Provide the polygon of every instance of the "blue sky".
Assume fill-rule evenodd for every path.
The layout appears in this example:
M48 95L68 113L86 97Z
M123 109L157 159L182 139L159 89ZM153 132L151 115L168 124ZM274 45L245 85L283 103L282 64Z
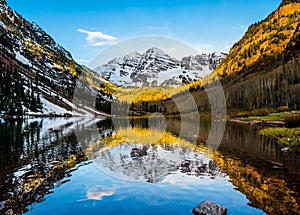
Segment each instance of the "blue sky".
M165 36L182 41L200 52L224 51L227 52L234 42L242 37L248 26L263 19L278 7L281 1L277 0L176 0L125 1L121 1L112 0L108 1L96 0L87 0L83 1L69 0L7 0L9 6L10 6L29 21L33 21L37 23L59 43L72 53L73 57L80 63L86 64L100 52L114 43L135 37L149 35Z

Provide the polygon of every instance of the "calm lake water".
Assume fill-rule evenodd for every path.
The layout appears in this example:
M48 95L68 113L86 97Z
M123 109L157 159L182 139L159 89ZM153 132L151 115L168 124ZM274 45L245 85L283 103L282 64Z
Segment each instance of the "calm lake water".
M194 207L201 202L207 200L220 204L228 208L228 214L300 214L300 154L282 151L272 140L259 136L255 128L245 125L227 123L222 141L217 150L217 146L211 147L207 141L211 128L217 133L222 132L221 122L214 121L213 127L211 121L201 120L199 132L193 119L169 118L165 120L160 118L144 119L121 119L117 120L105 119L62 118L44 119L0 120L0 214L55 214L59 215L72 214L170 214L191 215Z

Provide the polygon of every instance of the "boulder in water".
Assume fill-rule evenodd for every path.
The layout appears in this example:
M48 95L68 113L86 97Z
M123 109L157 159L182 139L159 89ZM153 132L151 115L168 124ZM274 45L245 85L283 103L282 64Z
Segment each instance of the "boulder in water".
M204 201L195 207L192 212L195 215L227 215L227 208L224 207L215 203L207 201Z

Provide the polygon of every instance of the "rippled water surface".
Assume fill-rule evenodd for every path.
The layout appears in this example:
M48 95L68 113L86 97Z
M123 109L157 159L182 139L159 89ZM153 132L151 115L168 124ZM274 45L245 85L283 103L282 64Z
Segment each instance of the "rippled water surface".
M57 214L192 214L192 209L202 201L207 200L220 204L228 208L228 214L300 214L300 169L300 155L291 152L285 153L271 140L259 136L254 127L227 123L222 141L219 146L207 140L210 132L214 134L222 132L221 122L201 120L199 132L192 119L162 118L146 119L122 119L113 121L109 119L56 118L52 119L42 119L10 120L0 120L0 214L10 213L19 214L47 214L51 211Z

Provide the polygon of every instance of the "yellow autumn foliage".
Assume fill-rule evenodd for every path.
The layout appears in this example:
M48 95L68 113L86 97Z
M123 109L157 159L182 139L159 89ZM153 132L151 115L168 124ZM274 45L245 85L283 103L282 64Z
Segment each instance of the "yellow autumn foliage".
M283 53L294 34L300 21L300 3L294 3L281 6L266 19L249 27L244 37L237 43L231 49L228 56L222 61L213 74L210 79L216 76L223 77L231 74L240 72L243 68L248 67L262 58L268 57L277 56Z
M135 87L125 88L121 87L117 88L113 95L117 97L120 101L124 101L129 103L134 102L140 102L144 101L146 102L155 101L159 101L170 98L174 95L180 92L180 91L188 89L185 85L180 87L174 88L154 87L138 87L140 88Z

